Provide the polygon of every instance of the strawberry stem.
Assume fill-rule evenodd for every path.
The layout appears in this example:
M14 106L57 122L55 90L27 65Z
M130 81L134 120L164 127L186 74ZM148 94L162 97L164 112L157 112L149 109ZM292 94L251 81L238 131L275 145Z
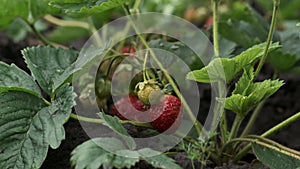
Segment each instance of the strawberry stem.
M269 136L275 133L283 128L287 126L293 122L299 119L300 119L300 112L299 112L294 115L283 121L270 129L262 134L260 137L264 138ZM246 146L237 154L235 159L236 161L241 159L251 148L251 144L249 144Z
M219 20L218 11L218 6L219 0L212 0L213 8L213 38L214 48L214 52L217 57L219 57L220 53L219 49L219 45L218 30L218 18Z
M181 94L177 86L171 77L163 66L157 58L155 54L146 41L139 33L138 35L140 39L144 45L150 52L151 55L158 66L162 71L165 77L166 77L168 81L172 86L177 96L178 96L182 103L190 118L195 124L195 129L196 129L199 136L201 135L201 131L203 128L202 124L197 120L190 108L186 101ZM135 30L138 32L139 32L137 28L134 25Z
M270 44L271 44L275 28L277 12L278 8L279 8L280 0L273 0L273 9L271 23L270 28L267 39L266 45L263 56L262 57L260 60L259 64L255 72L254 79L257 77L261 70L266 60L268 53Z
M78 114L71 113L70 116L70 118L80 121L91 123L93 123L102 124L106 122L102 119L94 118L90 118L77 115ZM128 124L128 123L133 125L143 127L152 128L150 124L148 123L142 123L134 121L126 120L120 120L119 122L122 124Z
M130 22L137 34L137 35L143 44L149 51L154 60L158 66L160 68L167 79L172 86L176 94L181 101L184 108L187 112L191 120L192 121L194 122L194 126L197 132L198 136L202 136L201 132L207 133L203 126L197 119L194 115L186 101L181 94L177 86L171 77L163 66L157 58L155 54L148 44L143 36L141 35L139 30L134 23L129 15L130 15L130 10L123 9L128 17ZM136 8L137 10L137 6L135 6Z
M300 119L300 112L299 112L294 115L283 121L270 129L262 134L261 137L268 137L273 134L277 132L283 128L287 126L293 122L299 119ZM250 144L246 146L238 153L238 154L236 158L237 160L241 159L251 148L251 145Z
M148 73L146 69L146 65L148 58L148 51L146 51L145 57L143 65L143 78L144 82L148 80L150 80L150 75L149 77Z

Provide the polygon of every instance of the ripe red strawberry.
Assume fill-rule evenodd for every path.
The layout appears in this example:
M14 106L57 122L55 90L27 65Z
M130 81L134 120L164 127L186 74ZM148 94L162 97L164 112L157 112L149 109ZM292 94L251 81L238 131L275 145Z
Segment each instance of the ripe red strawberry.
M208 30L206 31L210 30L213 25L213 18L211 15L206 21L204 25L205 30Z
M153 128L160 132L164 132L168 134L174 133L180 125L182 116L181 111L181 103L180 99L175 96L171 95L163 95L161 98L159 103L150 108L150 112L149 110L151 120L150 124L151 124Z
M133 47L129 46L125 46L123 47L121 52L125 54L128 53L133 53L131 54L135 53L135 49Z
M145 112L148 108L145 104L134 96L124 96L124 97L117 101L114 105L111 110L111 114L114 115L118 116L120 119L125 120L131 120L139 122L148 122L149 120L148 112Z
M134 55L136 51L135 50L133 47L129 46L124 46L121 51L123 54L129 54L129 57L128 58L132 60L134 59Z

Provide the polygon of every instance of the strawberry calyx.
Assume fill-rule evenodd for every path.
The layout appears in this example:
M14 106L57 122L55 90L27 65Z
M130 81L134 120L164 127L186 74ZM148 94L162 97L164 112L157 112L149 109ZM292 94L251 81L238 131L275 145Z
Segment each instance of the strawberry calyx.
M159 83L154 80L155 79L150 79L150 80L142 82L140 82L136 85L137 95L140 100L147 105L149 105L155 103L161 96L163 94L159 86Z

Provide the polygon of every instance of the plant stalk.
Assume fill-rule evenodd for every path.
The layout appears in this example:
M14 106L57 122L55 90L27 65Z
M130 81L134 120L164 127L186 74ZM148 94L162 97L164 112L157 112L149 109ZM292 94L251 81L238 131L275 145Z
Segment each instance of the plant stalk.
M267 131L261 135L263 137L267 137L273 134L281 129L285 127L291 123L295 121L300 118L300 112L299 112L294 115L285 120L272 128Z
M78 114L71 113L70 116L70 118L72 118L76 120L90 123L95 123L102 124L106 122L102 119L90 118L77 115ZM151 125L147 123L141 123L129 120L120 120L120 123L123 124L129 123L133 125L138 126L144 127L151 128Z
M158 66L160 68L170 84L173 87L174 91L181 101L184 108L188 114L190 118L194 123L194 125L198 135L201 136L202 129L206 134L206 132L202 125L196 118L190 108L183 96L181 94L177 86L174 81L168 73L164 67L161 63L156 56L156 55L152 49L150 47L145 39L140 33L140 32L136 26L132 21L131 17L130 16L129 18L131 22L134 29L137 33L137 35L143 44L149 51L154 60ZM130 11L125 10L126 14L129 16L130 12Z
M267 100L264 100L258 104L253 113L251 116L251 117L245 128L242 133L240 137L246 136L251 130L258 116L261 111L261 110L264 105L266 101Z
M213 38L214 48L214 52L216 57L219 57L220 54L219 45L218 28L218 22L219 18L218 11L218 6L219 0L212 0L213 10Z
M236 137L237 133L242 121L244 118L243 116L237 114L235 118L234 122L232 126L231 131L229 135L228 140L229 141L234 138Z
M218 35L219 23L218 25L219 19L218 6L219 0L211 0L213 8L213 34L214 52L216 57L220 57L219 40L219 33ZM224 142L224 138L226 137L227 127L227 121L226 116L224 113L224 108L223 108L218 105L218 108L214 111L214 115L212 125L213 123L212 127L215 127L217 123L219 115L221 114L221 123L220 121L221 134ZM224 95L223 90L227 90L225 89L223 89L220 81L218 84L218 91L219 97L222 97L223 93Z
M80 116L76 114L72 113L70 114L70 118L72 118L76 120L90 123L94 123L103 124L105 121L101 119L91 118Z
M65 49L68 48L64 46L50 41L48 40L35 28L34 23L30 23L27 21L25 21L29 26L33 32L38 38L39 40L40 38L41 42L47 45L48 45L58 48L56 47L60 47Z
M271 44L275 28L277 12L278 8L279 8L280 0L273 0L274 3L273 8L271 23L270 28L267 39L266 45L263 56L262 57L260 60L259 64L255 72L254 79L256 79L256 78L260 72L266 60L268 53L270 44Z
M51 23L59 26L68 27L79 27L89 30L90 28L90 27L89 23L84 22L80 21L75 21L63 20L55 17L51 15L46 15L45 14L44 19L47 21Z
M167 79L169 83L170 83L174 90L174 91L181 101L183 105L183 106L187 112L192 121L195 123L195 129L196 129L199 136L201 135L201 130L204 129L202 125L196 118L190 108L186 101L181 94L177 86L171 77L163 66L157 58L155 54L146 41L142 36L143 35L138 34L139 37L142 42L149 51L151 54L151 55L158 66L160 68ZM137 29L136 26L135 29Z
M299 112L294 115L290 117L282 122L278 124L261 135L261 137L267 137L273 134L283 128L287 126L293 122L299 119L300 119L300 112ZM237 155L235 159L235 160L239 160L251 149L251 145L249 144L243 148Z

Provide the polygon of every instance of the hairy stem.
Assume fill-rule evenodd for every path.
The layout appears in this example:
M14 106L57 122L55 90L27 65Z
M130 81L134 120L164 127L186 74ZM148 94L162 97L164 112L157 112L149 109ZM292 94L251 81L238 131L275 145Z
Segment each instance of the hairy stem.
M285 127L295 121L299 119L300 119L300 112L299 112L294 115L290 117L282 122L273 127L261 135L261 137L267 137L277 132L281 129ZM251 145L249 144L246 146L237 154L236 159L237 160L239 160L251 149Z
M219 43L219 33L218 35L219 23L218 25L219 19L218 6L219 0L211 0L212 4L213 12L213 34L214 52L216 57L218 57L220 56ZM221 116L221 120L220 125L223 142L226 136L227 128L227 121L226 116L224 113L224 108L220 106L220 103L214 111L214 115L212 123L212 127L215 128L216 128L217 122ZM218 92L219 96L218 97L222 98L224 94L226 95L226 93L223 92L227 90L223 88L221 82L219 82L218 85Z
M95 123L102 124L106 122L102 119L90 118L77 115L78 114L71 113L70 118L72 118L76 120L90 123ZM146 127L151 128L151 125L147 123L141 123L133 121L127 120L120 120L120 123L123 124L129 123L136 126Z
M260 136L264 137L267 137L273 134L283 128L295 121L299 119L300 117L300 112L299 112L294 115L285 120L272 128L267 131Z
M101 119L91 118L80 116L76 114L72 113L70 114L70 118L72 118L76 120L90 123L97 123L101 124L105 122L105 121Z
M268 50L272 40L275 28L277 12L278 8L279 8L280 0L273 0L273 9L271 22L270 29L269 31L265 49L263 55L255 72L254 79L257 77L261 70L264 64L268 54ZM250 120L242 134L242 136L248 134L252 126L260 111L264 104L264 101L257 106L257 107L252 115ZM236 157L236 160L238 160L244 156L251 148L251 147L252 146L248 145L242 149L238 154ZM271 133L278 131L276 127L275 130L270 130L272 131ZM263 134L262 136L265 137L267 136Z
M237 133L243 119L243 117L237 114L235 118L234 122L232 126L231 131L229 135L228 141L232 140L231 139L236 137Z
M272 18L267 40L266 45L263 56L262 57L260 60L259 64L255 72L254 79L257 77L261 70L266 60L268 54L269 48L270 45L272 40L275 28L276 21L277 11L279 7L280 0L273 0L274 4L273 7Z
M204 133L205 132L203 127L201 123L197 120L189 106L184 98L180 92L176 84L172 78L162 64L158 59L156 56L156 55L147 42L140 32L139 30L133 22L130 16L130 11L126 10L125 11L128 17L129 15L129 20L131 21L131 25L132 25L137 34L137 35L143 44L149 51L155 62L162 71L164 75L173 88L174 90L174 91L181 101L184 108L188 114L190 118L194 123L195 128L199 136L201 136L202 128Z
M251 131L252 127L254 124L260 112L264 105L266 100L263 100L263 101L259 103L257 107L255 109L252 115L251 116L251 117L241 135L241 137L242 137L246 135Z
M214 52L217 57L220 55L219 49L219 45L218 28L218 22L219 18L218 11L218 6L219 0L212 0L213 10L213 38L214 48Z
M90 28L90 27L89 23L80 21L76 21L64 20L57 18L51 15L46 15L45 14L44 19L47 21L51 23L59 26L68 27L79 27L89 30Z
M38 38L39 40L40 38L41 42L47 45L49 45L55 47L60 47L65 49L68 48L64 46L50 41L48 40L35 28L34 23L30 23L27 21L25 21L29 26L33 32Z
M170 83L174 90L174 91L181 101L190 118L194 123L195 121L195 129L196 129L199 136L201 135L201 131L203 127L200 123L196 118L190 108L183 96L181 94L177 86L174 81L168 73L167 71L161 63L157 58L155 54L146 41L143 37L142 35L138 34L138 35L140 39L144 45L149 51L151 54L151 55L158 66L160 68L167 79L169 83ZM137 29L136 27L135 29Z

